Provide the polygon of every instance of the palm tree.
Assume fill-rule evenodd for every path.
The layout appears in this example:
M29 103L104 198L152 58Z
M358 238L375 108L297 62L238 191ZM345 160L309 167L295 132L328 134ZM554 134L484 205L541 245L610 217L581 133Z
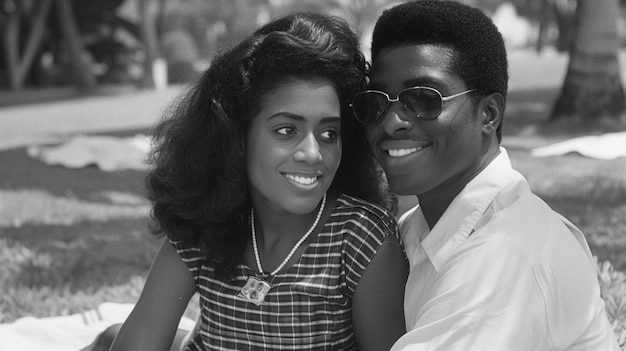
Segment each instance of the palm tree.
M619 59L618 55L620 44L617 25L620 12L619 0L579 0L575 13L574 32L574 38L570 51L570 59L564 83L559 97L556 102L551 116L551 120L566 118L579 119L583 121L596 120L606 117L620 118L625 108L625 101L624 92L621 80Z

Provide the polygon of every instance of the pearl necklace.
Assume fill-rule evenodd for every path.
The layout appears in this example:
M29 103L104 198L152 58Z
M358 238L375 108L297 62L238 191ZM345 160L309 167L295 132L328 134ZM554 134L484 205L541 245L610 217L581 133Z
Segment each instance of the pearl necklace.
M320 208L315 220L309 230L303 235L280 265L272 272L271 271L270 276L273 276L281 270L295 253L296 251L302 244L312 233L317 226L323 212L325 206L326 198L326 194L324 194ZM257 266L258 270L261 274L265 274L261 265L258 249L255 228L254 214L254 210L255 209L251 208L251 230L253 242L253 247Z

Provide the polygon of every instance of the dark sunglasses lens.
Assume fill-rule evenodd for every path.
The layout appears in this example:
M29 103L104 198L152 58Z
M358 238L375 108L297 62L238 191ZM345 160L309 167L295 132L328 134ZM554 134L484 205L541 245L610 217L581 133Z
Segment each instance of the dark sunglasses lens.
M419 117L427 119L434 119L441 113L442 105L441 97L435 90L420 88L413 88L415 89L404 90L399 96L400 102Z
M365 92L354 97L352 104L356 117L361 123L368 124L375 122L386 109L388 104L388 99L383 94L374 92Z

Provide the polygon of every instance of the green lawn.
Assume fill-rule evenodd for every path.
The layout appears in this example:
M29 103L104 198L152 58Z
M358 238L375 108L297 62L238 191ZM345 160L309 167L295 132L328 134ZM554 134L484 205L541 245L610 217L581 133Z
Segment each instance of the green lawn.
M40 317L69 314L92 308L105 301L134 302L141 290L143 280L161 240L149 235L149 205L143 197L143 171L104 172L92 167L76 170L48 166L27 156L24 148L0 151L0 282L3 292L0 296L0 323L10 322L20 317L30 315ZM529 155L532 148L578 136L626 129L623 124L605 122L587 126L565 122L550 124L546 122L552 102L558 91L554 88L511 91L504 124L504 141L515 167L527 177L533 189L553 207L579 226L586 235L593 252L601 262L608 260L619 272L614 272L605 264L602 274L605 293L609 294L612 317L621 326L626 325L626 292L621 272L626 269L626 158L609 161L590 159L575 154L557 157L536 158ZM415 201L411 198L401 198L401 210ZM191 307L186 314L193 318L197 312ZM147 130L125 132L120 134L147 133Z

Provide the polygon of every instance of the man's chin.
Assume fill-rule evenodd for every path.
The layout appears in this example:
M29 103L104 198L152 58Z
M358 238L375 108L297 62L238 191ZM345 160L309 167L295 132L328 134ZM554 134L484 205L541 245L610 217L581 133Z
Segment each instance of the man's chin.
M416 187L409 181L412 179L407 179L407 177L393 177L387 176L387 180L390 188L395 194L404 196L409 195L417 195Z

